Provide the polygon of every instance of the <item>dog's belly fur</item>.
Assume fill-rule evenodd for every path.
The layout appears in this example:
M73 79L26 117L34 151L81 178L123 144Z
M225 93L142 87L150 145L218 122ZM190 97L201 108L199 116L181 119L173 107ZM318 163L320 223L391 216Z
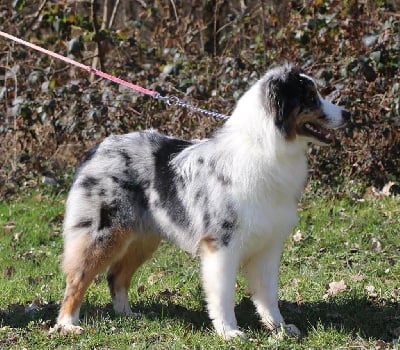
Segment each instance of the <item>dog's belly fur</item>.
M158 235L173 242L181 248L193 254L197 254L201 241L206 240L216 249L229 245L232 240L237 241L238 255L242 251L243 258L262 248L267 242L283 241L297 219L296 208L296 200L278 188L266 188L267 193L257 193L245 199L236 189L241 188L243 184L232 183L243 180L223 171L218 165L218 155L211 152L217 145L212 145L210 140L195 143L167 137L153 131L148 131L109 137L93 150L78 171L68 199L74 205L67 205L65 225L65 234L68 239L68 232L79 235L79 227L84 233L90 232L99 241L107 241L115 228L127 228L144 235ZM174 157L179 158L176 166L170 165ZM190 156L190 160L184 153L185 148Z

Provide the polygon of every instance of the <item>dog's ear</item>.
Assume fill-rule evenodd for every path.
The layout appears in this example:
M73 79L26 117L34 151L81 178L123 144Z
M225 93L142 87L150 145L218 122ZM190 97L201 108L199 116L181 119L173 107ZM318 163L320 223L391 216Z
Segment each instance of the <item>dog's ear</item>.
M295 126L295 117L298 113L301 107L302 93L301 80L300 75L301 71L298 67L290 65L287 65L273 69L266 74L262 90L265 109L268 116L272 116L277 127L286 139L292 139L296 137Z

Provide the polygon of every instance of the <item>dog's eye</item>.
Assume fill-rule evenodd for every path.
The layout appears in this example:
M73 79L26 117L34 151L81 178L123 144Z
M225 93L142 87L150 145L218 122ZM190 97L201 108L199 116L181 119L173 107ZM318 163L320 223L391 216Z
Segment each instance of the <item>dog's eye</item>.
M310 105L318 105L318 103L319 99L317 95L314 91L310 91L307 96L306 99L307 104Z

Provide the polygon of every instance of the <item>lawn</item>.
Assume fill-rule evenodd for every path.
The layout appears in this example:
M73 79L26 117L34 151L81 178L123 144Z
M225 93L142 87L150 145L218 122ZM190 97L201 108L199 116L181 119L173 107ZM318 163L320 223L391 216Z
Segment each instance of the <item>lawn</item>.
M59 257L62 250L61 233L65 193L39 187L33 192L15 197L0 206L0 349L7 349L216 349L348 349L400 349L400 198L391 196L377 197L370 193L361 196L352 191L341 191L339 195L322 195L323 191L310 189L303 197L299 208L300 220L287 242L281 265L280 290L281 310L287 321L296 324L302 332L302 338L275 339L260 327L243 280L238 278L236 312L240 327L246 331L247 339L225 343L213 333L205 309L199 278L198 261L164 242L155 256L135 275L130 292L130 300L134 309L142 314L134 319L116 317L113 312L104 276L99 276L88 291L81 312L82 324L86 331L81 335L62 336L58 334L48 334L49 327L53 325L64 288L64 280L59 268Z

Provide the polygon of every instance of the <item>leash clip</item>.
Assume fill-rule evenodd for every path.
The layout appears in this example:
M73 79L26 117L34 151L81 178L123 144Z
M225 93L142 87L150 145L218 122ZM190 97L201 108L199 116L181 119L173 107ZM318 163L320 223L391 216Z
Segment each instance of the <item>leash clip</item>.
M180 101L180 100L177 96L173 95L172 95L168 97L167 96L166 104L170 106L175 106L179 105Z
M157 92L153 97L162 101L169 106L174 106L179 105L180 101L180 100L177 96L173 95L169 96L163 96L159 93Z

